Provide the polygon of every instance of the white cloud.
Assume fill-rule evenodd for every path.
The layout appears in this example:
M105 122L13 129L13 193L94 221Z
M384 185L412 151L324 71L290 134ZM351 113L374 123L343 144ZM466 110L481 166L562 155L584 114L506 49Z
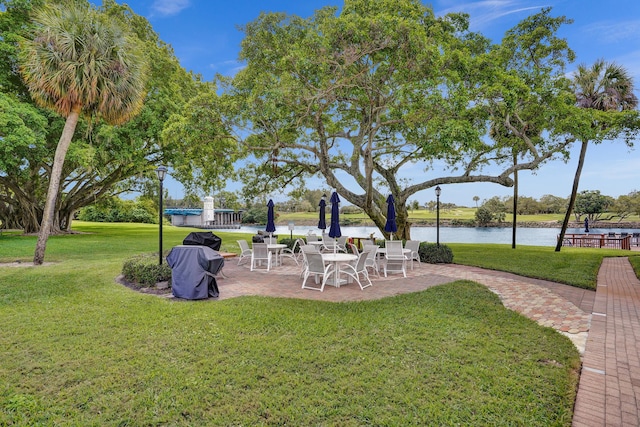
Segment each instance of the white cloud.
M190 0L155 0L152 5L152 9L154 13L159 15L166 16L176 15L184 9L190 6Z
M607 43L618 43L624 41L637 40L640 35L640 20L632 20L628 21L612 21L596 22L585 27L585 29L588 33L592 34L595 40Z
M478 31L488 27L490 23L505 16L533 10L538 11L543 8L551 5L543 4L523 7L523 1L515 0L486 0L484 1L464 2L458 3L438 12L443 15L448 13L463 12L470 14L470 24L472 30Z

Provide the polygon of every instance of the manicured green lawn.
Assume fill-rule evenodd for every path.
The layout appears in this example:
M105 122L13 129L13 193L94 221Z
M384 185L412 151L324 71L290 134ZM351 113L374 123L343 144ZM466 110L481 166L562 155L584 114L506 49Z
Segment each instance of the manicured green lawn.
M518 246L514 251L510 245L488 244L449 244L454 254L454 263L475 266L514 273L529 277L544 279L583 288L595 290L598 271L604 257L611 257L628 256L632 263L638 264L640 260L640 252L609 249L591 248L563 247L560 252L555 252L553 247Z
M376 301L340 304L302 300L246 297L229 300L180 302L135 292L114 283L127 256L157 250L157 226L134 224L104 224L76 223L74 229L84 233L50 238L45 261L56 264L38 267L0 267L0 425L355 425L570 425L579 365L578 353L568 339L505 308L494 294L478 284L461 281L417 293ZM36 238L3 233L0 237L0 262L19 260L30 262ZM531 257L546 250L522 247L510 252L484 244L484 251L506 258ZM165 250L180 243L190 230L165 226ZM473 262L475 245L452 245L457 261ZM247 234L215 232L223 238L223 250L237 251L236 239L251 237ZM552 270L546 254L537 259L539 271Z

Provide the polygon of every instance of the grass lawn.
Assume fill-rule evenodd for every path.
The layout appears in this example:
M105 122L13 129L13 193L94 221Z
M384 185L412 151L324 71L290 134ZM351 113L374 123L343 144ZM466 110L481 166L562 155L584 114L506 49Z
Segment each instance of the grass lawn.
M640 252L623 250L592 248L565 247L559 252L555 252L553 247L518 246L514 251L510 245L498 244L453 244L446 244L451 248L454 254L454 263L474 266L515 273L520 275L563 283L582 288L595 290L598 271L604 257L612 257L627 256L636 267L636 273L640 272Z
M460 281L416 293L375 301L339 304L304 300L246 297L229 300L178 302L135 292L114 282L127 256L157 250L157 225L76 223L74 229L83 233L50 238L45 261L55 264L38 267L0 267L0 425L174 425L183 426L216 425L570 425L579 365L578 352L567 338L503 307L496 295L476 283ZM547 248L509 248L490 245L452 245L456 262L474 263L484 255L485 261L527 258L508 265L517 270L538 262L537 275L558 274L550 270L561 269L568 278L572 269L591 270L592 254L567 251L558 265L547 262L556 255ZM31 261L36 238L4 233L0 237L0 262ZM190 230L168 226L164 228L164 248L179 244ZM222 250L237 251L237 238L251 238L246 234L215 231L223 240ZM570 255L584 260L571 264Z

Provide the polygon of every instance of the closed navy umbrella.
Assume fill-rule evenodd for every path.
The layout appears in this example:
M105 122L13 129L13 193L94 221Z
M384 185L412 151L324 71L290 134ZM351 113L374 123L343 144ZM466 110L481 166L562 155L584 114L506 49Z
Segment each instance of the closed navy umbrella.
M267 220L266 231L270 233L270 237L275 230L275 225L274 204L271 198L267 204L268 210L267 216L268 216Z
M390 194L387 199L388 206L387 213L387 219L384 230L390 233L391 237L391 241L393 238L393 233L397 232L396 216L395 207L394 197Z
M331 205L331 220L330 225L329 236L335 239L341 237L341 233L339 221L339 204L340 200L338 196L337 192L333 192L333 193L330 199ZM334 252L337 245L334 244Z
M319 218L318 227L320 230L321 228L323 235L327 227L326 226L326 205L325 196L323 196L319 204Z

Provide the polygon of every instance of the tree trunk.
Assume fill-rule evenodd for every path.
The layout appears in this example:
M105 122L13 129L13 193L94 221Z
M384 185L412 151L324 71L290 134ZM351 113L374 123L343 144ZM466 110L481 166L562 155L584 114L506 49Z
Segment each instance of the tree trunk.
M403 204L396 207L396 219L397 231L394 235L394 239L401 240L410 240L410 229L411 225L408 221L408 211L405 205Z
M65 125L57 146L54 158L43 216L37 241L35 250L33 263L40 266L44 261L46 246L49 235L53 227L57 195L59 190L63 164L69 147L71 143L79 117L80 107L75 105L66 120Z
M588 141L583 141L581 148L578 165L575 173L572 191L567 209L558 240L555 250L558 253L561 249L562 245L568 224L574 207L578 189L580 176L584 162L585 157L588 144Z
M513 213L512 236L512 249L516 249L516 243L517 221L517 215L518 193L518 172L516 169L514 172L514 184L513 207ZM517 154L514 150L514 167L517 163Z

